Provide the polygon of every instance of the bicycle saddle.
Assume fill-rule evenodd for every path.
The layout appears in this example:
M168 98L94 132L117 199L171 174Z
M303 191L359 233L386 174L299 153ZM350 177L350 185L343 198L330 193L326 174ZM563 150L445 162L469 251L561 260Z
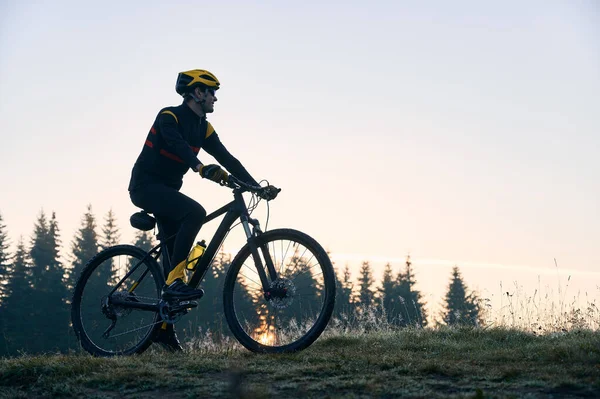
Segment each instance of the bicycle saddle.
M133 214L130 218L130 222L131 226L137 229L144 231L148 231L154 229L156 223L156 219L145 211L141 211Z

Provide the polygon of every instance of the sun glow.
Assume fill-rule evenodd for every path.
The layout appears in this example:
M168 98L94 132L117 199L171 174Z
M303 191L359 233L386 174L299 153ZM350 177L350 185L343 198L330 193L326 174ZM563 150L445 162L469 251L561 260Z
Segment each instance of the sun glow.
M276 338L274 333L269 331L264 333L259 336L258 341L259 342L264 345L273 346L276 341Z
M264 314L259 317L260 322L260 326L254 329L255 340L259 342L264 345L272 346L276 342L275 327L268 323L269 316Z

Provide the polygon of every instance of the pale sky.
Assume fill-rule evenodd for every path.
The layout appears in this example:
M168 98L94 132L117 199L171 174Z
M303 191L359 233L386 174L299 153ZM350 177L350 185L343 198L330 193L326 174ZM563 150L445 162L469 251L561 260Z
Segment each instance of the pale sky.
M200 68L216 73L222 84L214 112L209 118L225 145L257 179L267 179L284 190L271 205L270 227L293 227L312 235L329 250L339 266L347 263L356 271L362 259L374 262L377 281L387 260L399 269L406 254L411 253L421 288L437 303L448 280L452 264L460 266L469 286L494 293L501 281L536 286L539 276L548 276L547 284L554 289L571 274L571 291L600 295L600 3L593 1L414 2L392 1L283 2L279 1L122 1L0 1L0 183L0 211L14 245L20 235L30 238L39 210L56 211L67 253L88 202L101 223L110 207L116 212L124 243L135 234L127 219L136 210L126 193L130 172L156 114L162 107L181 103L173 88L179 71ZM229 191L187 173L182 190L212 211L230 199ZM234 252L241 244L241 231L235 231L225 248ZM198 236L206 239L216 226L208 225ZM200 153L202 162L211 162L210 156Z

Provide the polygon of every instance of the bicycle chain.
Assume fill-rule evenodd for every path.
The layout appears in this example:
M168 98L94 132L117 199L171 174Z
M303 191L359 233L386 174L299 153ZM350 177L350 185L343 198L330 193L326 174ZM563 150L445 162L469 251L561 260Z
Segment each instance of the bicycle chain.
M126 331L115 335L111 335L110 338L114 338L125 334L129 334L135 331L136 331L150 327L151 327L163 322L162 318L161 320L158 321L135 329Z
M157 304L159 308L158 312L157 312L161 319L158 321L126 332L111 336L112 337L116 337L121 335L126 334L159 324L160 323L165 322L169 324L175 324L184 315L189 311L190 307L185 307L185 306L178 308L176 305L174 310L168 308L173 305L168 302L158 298L148 297L142 296L138 296L134 294L133 298L146 301L149 301L154 304L154 301L158 300ZM123 307L118 305L110 305L118 309ZM134 308L130 310L139 310ZM174 312L174 315L171 315L171 312ZM123 316L126 316L130 313L128 313ZM185 302L190 302L188 301L182 301Z

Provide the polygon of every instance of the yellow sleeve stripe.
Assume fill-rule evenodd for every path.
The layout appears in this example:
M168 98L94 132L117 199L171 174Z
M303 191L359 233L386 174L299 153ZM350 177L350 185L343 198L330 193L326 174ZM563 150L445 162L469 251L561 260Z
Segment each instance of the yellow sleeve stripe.
M208 122L207 125L207 130L205 138L207 138L212 134L214 133L214 129L210 122Z
M178 119L177 117L173 112L169 111L164 111L160 113L163 114L167 114L172 115L175 119L178 124Z

